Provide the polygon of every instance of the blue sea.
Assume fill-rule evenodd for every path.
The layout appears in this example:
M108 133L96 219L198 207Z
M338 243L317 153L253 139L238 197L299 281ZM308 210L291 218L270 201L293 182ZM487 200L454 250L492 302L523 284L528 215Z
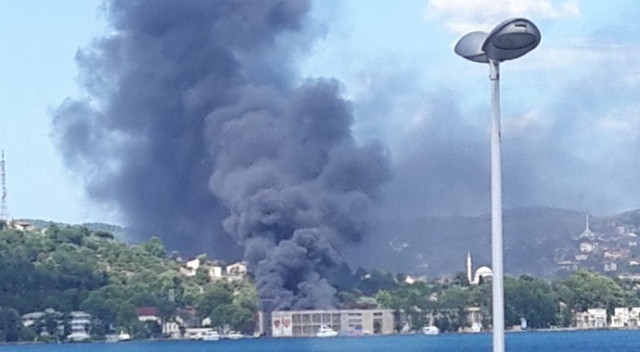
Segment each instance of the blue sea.
M319 339L315 338L295 339L252 339L232 341L228 340L207 342L203 341L156 341L119 343L63 344L47 345L41 344L19 345L0 345L0 352L145 352L266 352L440 352L491 352L491 334L444 334L436 336L415 335L403 336L344 338ZM587 352L592 351L605 352L609 351L622 352L640 351L640 330L634 331L526 332L506 334L506 352L535 352L572 351Z

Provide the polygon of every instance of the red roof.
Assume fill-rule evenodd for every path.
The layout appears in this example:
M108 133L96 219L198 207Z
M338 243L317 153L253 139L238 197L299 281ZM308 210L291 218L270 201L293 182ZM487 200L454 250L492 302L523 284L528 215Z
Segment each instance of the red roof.
M137 309L137 315L140 316L159 316L159 312L158 308L154 307L141 307Z

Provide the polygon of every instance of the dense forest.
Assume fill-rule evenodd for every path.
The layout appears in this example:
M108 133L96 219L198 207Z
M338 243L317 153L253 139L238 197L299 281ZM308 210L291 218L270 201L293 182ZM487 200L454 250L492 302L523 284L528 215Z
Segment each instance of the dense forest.
M186 311L194 312L196 324L209 317L212 327L225 327L248 334L254 333L257 324L255 316L260 307L259 299L250 275L244 280L231 283L223 280L211 282L206 265L201 266L194 276L186 276L179 271L183 264L178 253L168 253L161 241L154 237L143 243L127 245L115 239L111 232L90 230L81 226L51 225L45 229L34 231L0 230L0 341L62 340L68 331L56 332L57 321L65 320L72 311L85 311L93 316L90 332L97 340L109 333L126 331L136 338L162 337L159 325L139 321L136 310L141 307L156 307L163 321L174 321ZM491 320L491 286L489 281L470 286L465 275L460 273L448 278L407 283L403 274L393 274L380 270L352 269L343 263L329 279L338 291L335 298L336 308L364 309L371 308L387 308L395 310L398 331L404 328L418 329L429 323L435 324L443 331L456 331L468 325L466 317L468 307L477 307L482 311L484 327L488 328ZM525 275L516 278L508 277L505 282L506 322L508 326L519 324L524 317L532 329L571 325L574 313L601 306L612 312L614 307L640 306L638 291L634 283L620 280L583 270L574 273L565 279L548 280ZM23 327L21 316L29 312L48 312L36 325ZM198 257L204 263L214 263L203 254Z

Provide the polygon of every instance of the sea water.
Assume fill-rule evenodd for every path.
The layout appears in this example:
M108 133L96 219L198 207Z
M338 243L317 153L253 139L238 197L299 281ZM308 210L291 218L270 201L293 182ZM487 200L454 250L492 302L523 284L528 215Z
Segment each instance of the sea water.
M491 334L443 334L435 336L416 335L404 336L388 336L342 337L322 339L316 338L284 339L258 339L210 341L159 341L108 343L64 344L47 345L43 344L5 345L0 346L0 352L156 352L309 352L481 352L491 352ZM506 352L563 352L567 351L586 352L630 352L640 351L640 331L587 331L565 332L533 332L511 333L506 335Z

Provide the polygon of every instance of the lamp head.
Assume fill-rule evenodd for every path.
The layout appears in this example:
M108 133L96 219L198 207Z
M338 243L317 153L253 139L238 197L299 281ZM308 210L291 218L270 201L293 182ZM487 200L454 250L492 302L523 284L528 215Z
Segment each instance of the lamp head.
M472 32L465 35L459 40L454 49L455 53L469 60L476 62L484 63L488 63L488 58L483 50L483 46L486 40L488 35L486 32L476 31L477 32Z
M541 35L539 30L530 20L519 18L503 21L493 30L488 34L487 38L482 47L482 49L489 59L500 61L511 60L522 56L537 47L541 40Z
M522 56L537 47L541 39L541 35L539 30L530 20L519 18L503 21L489 33L481 32L472 32L465 35L459 40L454 49L457 54L471 61L483 63L487 63L491 60L500 62L517 58Z

